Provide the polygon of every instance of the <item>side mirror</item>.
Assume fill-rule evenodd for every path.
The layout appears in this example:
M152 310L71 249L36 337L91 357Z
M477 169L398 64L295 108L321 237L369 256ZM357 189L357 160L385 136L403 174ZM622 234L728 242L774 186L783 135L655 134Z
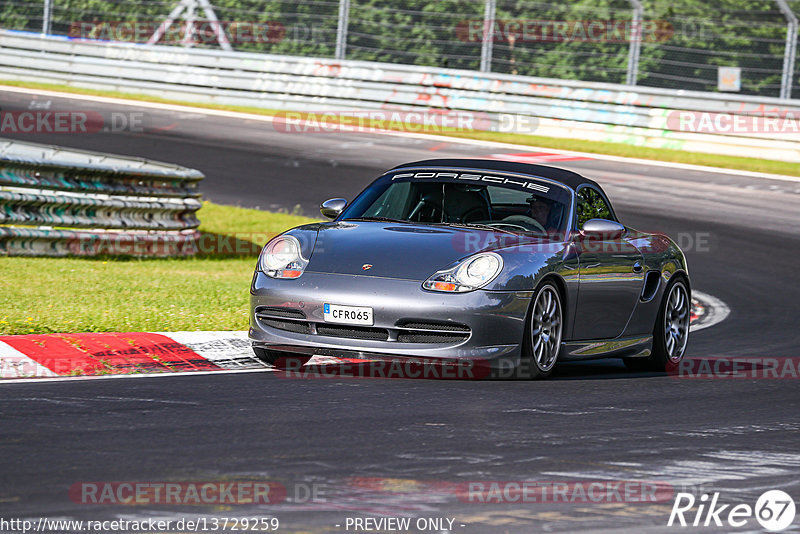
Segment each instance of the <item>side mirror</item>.
M597 218L586 221L581 229L581 234L585 237L600 239L614 239L618 238L624 234L626 230L624 226L617 222L605 219L595 219Z
M347 205L347 200L342 198L334 198L326 201L321 204L320 209L321 214L327 218L334 219L338 217Z

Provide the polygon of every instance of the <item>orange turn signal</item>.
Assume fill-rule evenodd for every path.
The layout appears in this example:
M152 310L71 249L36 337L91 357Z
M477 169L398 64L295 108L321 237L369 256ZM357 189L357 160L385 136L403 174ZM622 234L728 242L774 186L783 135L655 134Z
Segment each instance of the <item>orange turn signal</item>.
M436 281L433 285L435 290L444 291L451 291L451 292L456 290L456 284L454 283Z

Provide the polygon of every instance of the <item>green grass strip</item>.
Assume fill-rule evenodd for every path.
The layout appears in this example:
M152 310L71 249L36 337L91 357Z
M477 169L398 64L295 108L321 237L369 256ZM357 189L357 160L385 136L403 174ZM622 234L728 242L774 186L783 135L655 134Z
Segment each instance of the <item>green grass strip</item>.
M212 254L193 258L159 259L113 258L48 258L0 257L0 335L67 332L221 330L246 330L248 325L249 287L256 261L256 255L228 256ZM300 216L218 205L206 202L199 212L202 231L249 242L249 238L265 239L254 247L262 247L267 237L313 220Z

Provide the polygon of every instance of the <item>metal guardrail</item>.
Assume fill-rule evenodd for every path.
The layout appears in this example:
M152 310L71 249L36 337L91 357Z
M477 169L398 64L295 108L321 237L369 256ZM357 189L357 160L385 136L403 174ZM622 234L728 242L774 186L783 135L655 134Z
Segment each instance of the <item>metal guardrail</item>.
M789 161L800 161L800 101L570 81L404 65L321 59L117 43L81 41L0 30L0 78L37 81L155 95L185 101L296 110L443 109L488 113L496 130L502 115L536 118L536 129L520 132L549 136L635 144L642 146L734 155L747 155ZM679 131L669 119L681 111L727 114L737 117L790 116L788 133L752 130L738 134Z
M201 206L197 184L204 177L199 171L169 164L21 142L0 140L0 255L51 256L90 255L179 256L196 254L199 235L196 213Z
M745 93L765 96L800 97L796 60L798 0L765 0L757 2L716 2L711 10L698 9L704 4L695 0L650 1L638 0L599 0L595 2L492 0L457 0L376 2L372 0L306 0L299 2L272 0L229 2L203 0L102 0L69 2L50 0L6 0L0 16L3 28L41 33L190 47L209 47L243 51L434 66L657 87L711 91L724 79L728 89L737 85ZM739 68L737 74L725 68Z

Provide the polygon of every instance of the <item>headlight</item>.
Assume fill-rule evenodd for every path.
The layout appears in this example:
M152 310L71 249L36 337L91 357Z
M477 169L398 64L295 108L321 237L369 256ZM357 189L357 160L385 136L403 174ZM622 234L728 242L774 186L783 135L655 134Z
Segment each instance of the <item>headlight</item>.
M480 253L468 258L451 268L436 273L423 283L423 288L430 290L448 292L467 292L483 287L492 281L501 272L503 265L502 258L496 253Z
M300 242L295 237L283 235L276 238L269 242L264 248L259 259L259 269L267 275L274 278L297 278L303 274L304 270L309 261L302 257Z

